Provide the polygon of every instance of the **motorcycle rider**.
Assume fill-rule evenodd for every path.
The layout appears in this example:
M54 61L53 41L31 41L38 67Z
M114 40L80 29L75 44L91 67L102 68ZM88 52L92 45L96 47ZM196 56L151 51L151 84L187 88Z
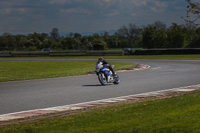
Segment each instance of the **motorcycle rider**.
M112 72L113 73L113 77L116 78L116 76L117 78L116 73L113 68L112 65L107 62L103 57L99 57L98 60L98 62L102 62L103 66L105 66L109 68Z

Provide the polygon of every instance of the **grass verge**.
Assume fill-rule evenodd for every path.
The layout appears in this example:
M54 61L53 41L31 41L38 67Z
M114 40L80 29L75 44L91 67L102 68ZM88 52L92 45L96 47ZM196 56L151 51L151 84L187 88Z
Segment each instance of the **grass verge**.
M181 60L200 60L200 54L194 54L192 55L133 55L117 56L104 56L105 59L166 59ZM9 58L76 58L80 59L78 58L94 59L98 59L99 56L66 56L64 57L6 57Z
M139 55L123 56L105 56L105 58L116 59L166 59L181 60L200 60L200 54L196 54L198 55Z
M200 91L196 91L191 93L176 97L169 98L152 101L147 101L122 105L106 108L97 109L82 113L61 118L57 118L49 120L44 120L37 122L15 125L8 126L0 129L0 132L21 132L28 133L35 132L39 133L52 132L86 132L139 132L200 132L200 102L199 104L200 96Z
M96 62L90 61L4 61L0 62L0 82L10 81L23 80L37 79L48 78L61 77L70 76L74 76L86 74L90 72L94 72L94 69ZM132 68L136 66L136 64L127 63L111 62L116 68L114 69L121 69Z
M181 60L200 60L200 54L196 55L138 55L122 56L104 56L105 59L166 59ZM86 57L80 57L83 58L92 58L96 59L99 57L97 56L88 56ZM66 57L69 58L78 58L76 57Z

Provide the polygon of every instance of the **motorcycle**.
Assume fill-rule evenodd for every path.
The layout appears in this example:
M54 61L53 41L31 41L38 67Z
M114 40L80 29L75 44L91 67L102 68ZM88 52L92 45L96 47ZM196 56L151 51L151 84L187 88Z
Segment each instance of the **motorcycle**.
M104 66L102 62L97 62L95 66L95 71L98 77L99 81L102 85L107 85L105 84L110 83L119 84L120 80L119 79L119 75L118 77L117 73L115 77L113 77L113 74L111 70L105 66ZM112 67L113 68L114 68L113 64Z

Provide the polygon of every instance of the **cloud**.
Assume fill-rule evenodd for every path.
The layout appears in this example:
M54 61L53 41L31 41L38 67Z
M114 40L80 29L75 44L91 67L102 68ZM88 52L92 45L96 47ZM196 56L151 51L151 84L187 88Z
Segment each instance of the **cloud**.
M155 7L151 7L151 11L155 12L160 13L164 11L164 9L157 8Z
M167 8L168 7L168 3L164 1L156 0L151 0L148 4L149 7L151 11L158 13L164 12Z
M11 8L4 8L6 9L1 9L0 12L1 15L6 15L11 14L12 10Z
M131 0L131 2L134 6L138 7L142 6L146 6L147 5L147 1L145 0Z
M9 15L18 13L22 13L24 9L23 7L22 9L23 3L24 5L25 0L21 0L17 1L12 0L8 1L4 0L0 0L0 14L3 15Z
M49 3L52 4L60 4L71 3L71 1L69 0L50 0Z
M109 12L108 16L115 16L119 14L119 11L114 11L110 13Z
M122 25L127 24L133 22L140 25L142 24L151 23L156 20L161 20L165 21L165 18L169 17L169 14L178 20L181 16L180 13L184 14L186 9L186 2L179 0L116 0L0 0L0 15L1 19L0 24L0 31L3 29L16 29L24 31L24 26L27 25L26 30L30 31L34 29L34 31L40 30L44 30L48 31L53 27L62 27L62 31L67 31L69 27L73 30L70 31L81 29L88 30L108 29L109 28L113 29Z
M74 14L72 13L77 14L91 14L91 12L89 10L81 8L69 8L67 9L60 9L60 13L65 14Z
M16 0L18 1L14 0L8 0L10 1L6 0L0 0L0 7L9 7L20 6L24 5L24 2L25 4L27 0Z
M4 0L0 0L0 15L8 16L9 15L14 16L18 16L16 15L21 16L22 14L25 15L30 16L36 14L34 13L38 13L40 14L42 10L46 10L46 6L47 7L44 3L45 2L41 2L44 0L37 0L33 1L27 0L10 0L8 1Z
M89 5L98 6L109 6L114 5L114 4L123 2L125 0L49 0L49 3L52 4L59 4L61 5L66 4L64 5L68 4L73 5L78 5L76 4L80 5L81 4L91 6Z
M19 14L19 15L28 13L29 11L28 10L30 9L24 8L3 8L5 9L0 9L0 14L5 16L6 15L13 15L16 14L14 15L18 14Z

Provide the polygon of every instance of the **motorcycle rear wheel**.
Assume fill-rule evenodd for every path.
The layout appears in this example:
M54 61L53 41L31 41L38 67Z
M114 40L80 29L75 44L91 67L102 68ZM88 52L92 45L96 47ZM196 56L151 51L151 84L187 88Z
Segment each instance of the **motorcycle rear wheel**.
M116 77L114 82L113 83L115 84L119 84L120 80L119 81L119 77L116 73Z

